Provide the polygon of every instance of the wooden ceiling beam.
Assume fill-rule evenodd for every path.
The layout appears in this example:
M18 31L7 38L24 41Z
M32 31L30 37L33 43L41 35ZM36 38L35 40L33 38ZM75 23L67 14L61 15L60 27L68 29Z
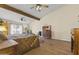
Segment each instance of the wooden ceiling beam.
M18 9L5 4L0 4L0 7L14 12L28 17L38 20L39 20L41 19L30 14L26 13L21 10Z

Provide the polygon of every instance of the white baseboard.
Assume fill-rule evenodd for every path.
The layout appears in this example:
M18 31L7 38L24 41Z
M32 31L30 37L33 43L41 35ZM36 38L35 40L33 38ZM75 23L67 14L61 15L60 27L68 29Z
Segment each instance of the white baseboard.
M68 39L64 39L52 38L53 39L65 41L71 42L70 38L68 41Z

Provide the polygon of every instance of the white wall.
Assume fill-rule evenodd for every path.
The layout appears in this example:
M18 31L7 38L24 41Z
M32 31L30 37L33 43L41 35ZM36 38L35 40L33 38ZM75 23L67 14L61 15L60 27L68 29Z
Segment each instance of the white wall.
M52 33L53 34L54 31L54 36L52 35L52 37L52 38L57 39L68 41L72 40L71 39L70 35L71 37L70 33L72 28L79 27L79 16L78 18L79 12L79 5L67 5L57 10L52 12L44 17L39 21L33 21L31 25L32 29L35 34L37 34L39 30L42 30L42 26L45 25L52 25Z

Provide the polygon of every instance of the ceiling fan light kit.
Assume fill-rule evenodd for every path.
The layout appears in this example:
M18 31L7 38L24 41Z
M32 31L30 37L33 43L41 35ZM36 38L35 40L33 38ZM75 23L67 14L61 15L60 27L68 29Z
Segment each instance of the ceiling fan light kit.
M38 6L35 8L37 11L41 11L42 7L41 9L41 6Z
M35 10L40 12L44 7L44 9L49 7L47 6L49 5L39 4L34 4L32 8L31 6L31 9L35 9Z

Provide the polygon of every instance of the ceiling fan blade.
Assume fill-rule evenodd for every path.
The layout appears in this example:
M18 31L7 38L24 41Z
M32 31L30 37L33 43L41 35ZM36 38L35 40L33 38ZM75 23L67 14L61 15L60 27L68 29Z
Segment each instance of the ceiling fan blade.
M42 4L42 6L48 8L49 6L45 4Z

